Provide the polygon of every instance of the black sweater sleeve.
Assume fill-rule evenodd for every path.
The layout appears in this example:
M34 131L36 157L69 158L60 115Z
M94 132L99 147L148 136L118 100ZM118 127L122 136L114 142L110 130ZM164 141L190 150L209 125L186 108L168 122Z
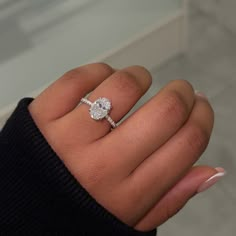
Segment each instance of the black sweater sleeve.
M41 235L60 235L93 236L98 235L109 236L152 236L156 235L156 230L149 232L140 232L128 226L115 217L99 204L95 200L78 182L71 174L57 155L51 148L35 124L27 108L33 98L25 98L20 101L15 110L8 120L0 133L0 235L30 235L34 236Z

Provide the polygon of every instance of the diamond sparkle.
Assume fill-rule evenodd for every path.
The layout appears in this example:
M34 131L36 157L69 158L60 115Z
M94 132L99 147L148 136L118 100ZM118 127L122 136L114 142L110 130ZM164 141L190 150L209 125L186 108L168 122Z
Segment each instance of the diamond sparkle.
M104 118L108 115L111 108L111 102L106 98L98 98L95 102L91 104L91 106L89 110L91 117L96 120L100 120Z

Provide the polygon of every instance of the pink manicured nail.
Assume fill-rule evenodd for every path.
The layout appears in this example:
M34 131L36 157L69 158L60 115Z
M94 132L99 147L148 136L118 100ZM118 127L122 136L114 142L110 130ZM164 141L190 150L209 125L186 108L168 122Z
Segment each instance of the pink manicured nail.
M197 193L200 193L205 191L211 187L219 181L226 173L224 169L220 167L216 167L218 168L214 168L218 171L218 173L214 175L207 180L199 186L198 191L197 189Z
M207 100L208 100L207 96L203 93L197 90L195 90L195 93L196 95L201 97Z
M224 168L220 167L216 167L215 169L220 173L225 173L226 175L226 172Z

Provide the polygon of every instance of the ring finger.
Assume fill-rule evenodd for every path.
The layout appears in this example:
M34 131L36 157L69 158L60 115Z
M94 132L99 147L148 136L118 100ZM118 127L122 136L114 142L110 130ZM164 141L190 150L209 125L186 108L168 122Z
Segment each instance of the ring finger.
M118 122L130 110L151 85L151 76L149 72L142 67L138 66L132 66L116 72L103 82L89 95L88 100L93 102L100 97L104 97L108 98L111 102L113 107L109 115L114 121L114 122ZM93 120L90 116L89 111L89 106L86 104L82 104L62 118L61 121L66 128L72 132L79 130L81 134L73 136L82 140L78 140L78 143L90 143L102 137L107 134L110 130L111 126L109 122L105 119L98 121Z

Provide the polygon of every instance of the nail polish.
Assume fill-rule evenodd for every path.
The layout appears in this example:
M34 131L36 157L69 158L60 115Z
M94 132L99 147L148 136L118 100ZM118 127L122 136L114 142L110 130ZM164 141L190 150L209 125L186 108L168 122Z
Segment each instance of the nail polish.
M220 167L216 168L216 170L220 171L219 172L211 177L203 183L201 184L197 190L197 193L200 193L205 191L211 187L215 184L224 176L225 176L226 173L223 168L218 168Z

